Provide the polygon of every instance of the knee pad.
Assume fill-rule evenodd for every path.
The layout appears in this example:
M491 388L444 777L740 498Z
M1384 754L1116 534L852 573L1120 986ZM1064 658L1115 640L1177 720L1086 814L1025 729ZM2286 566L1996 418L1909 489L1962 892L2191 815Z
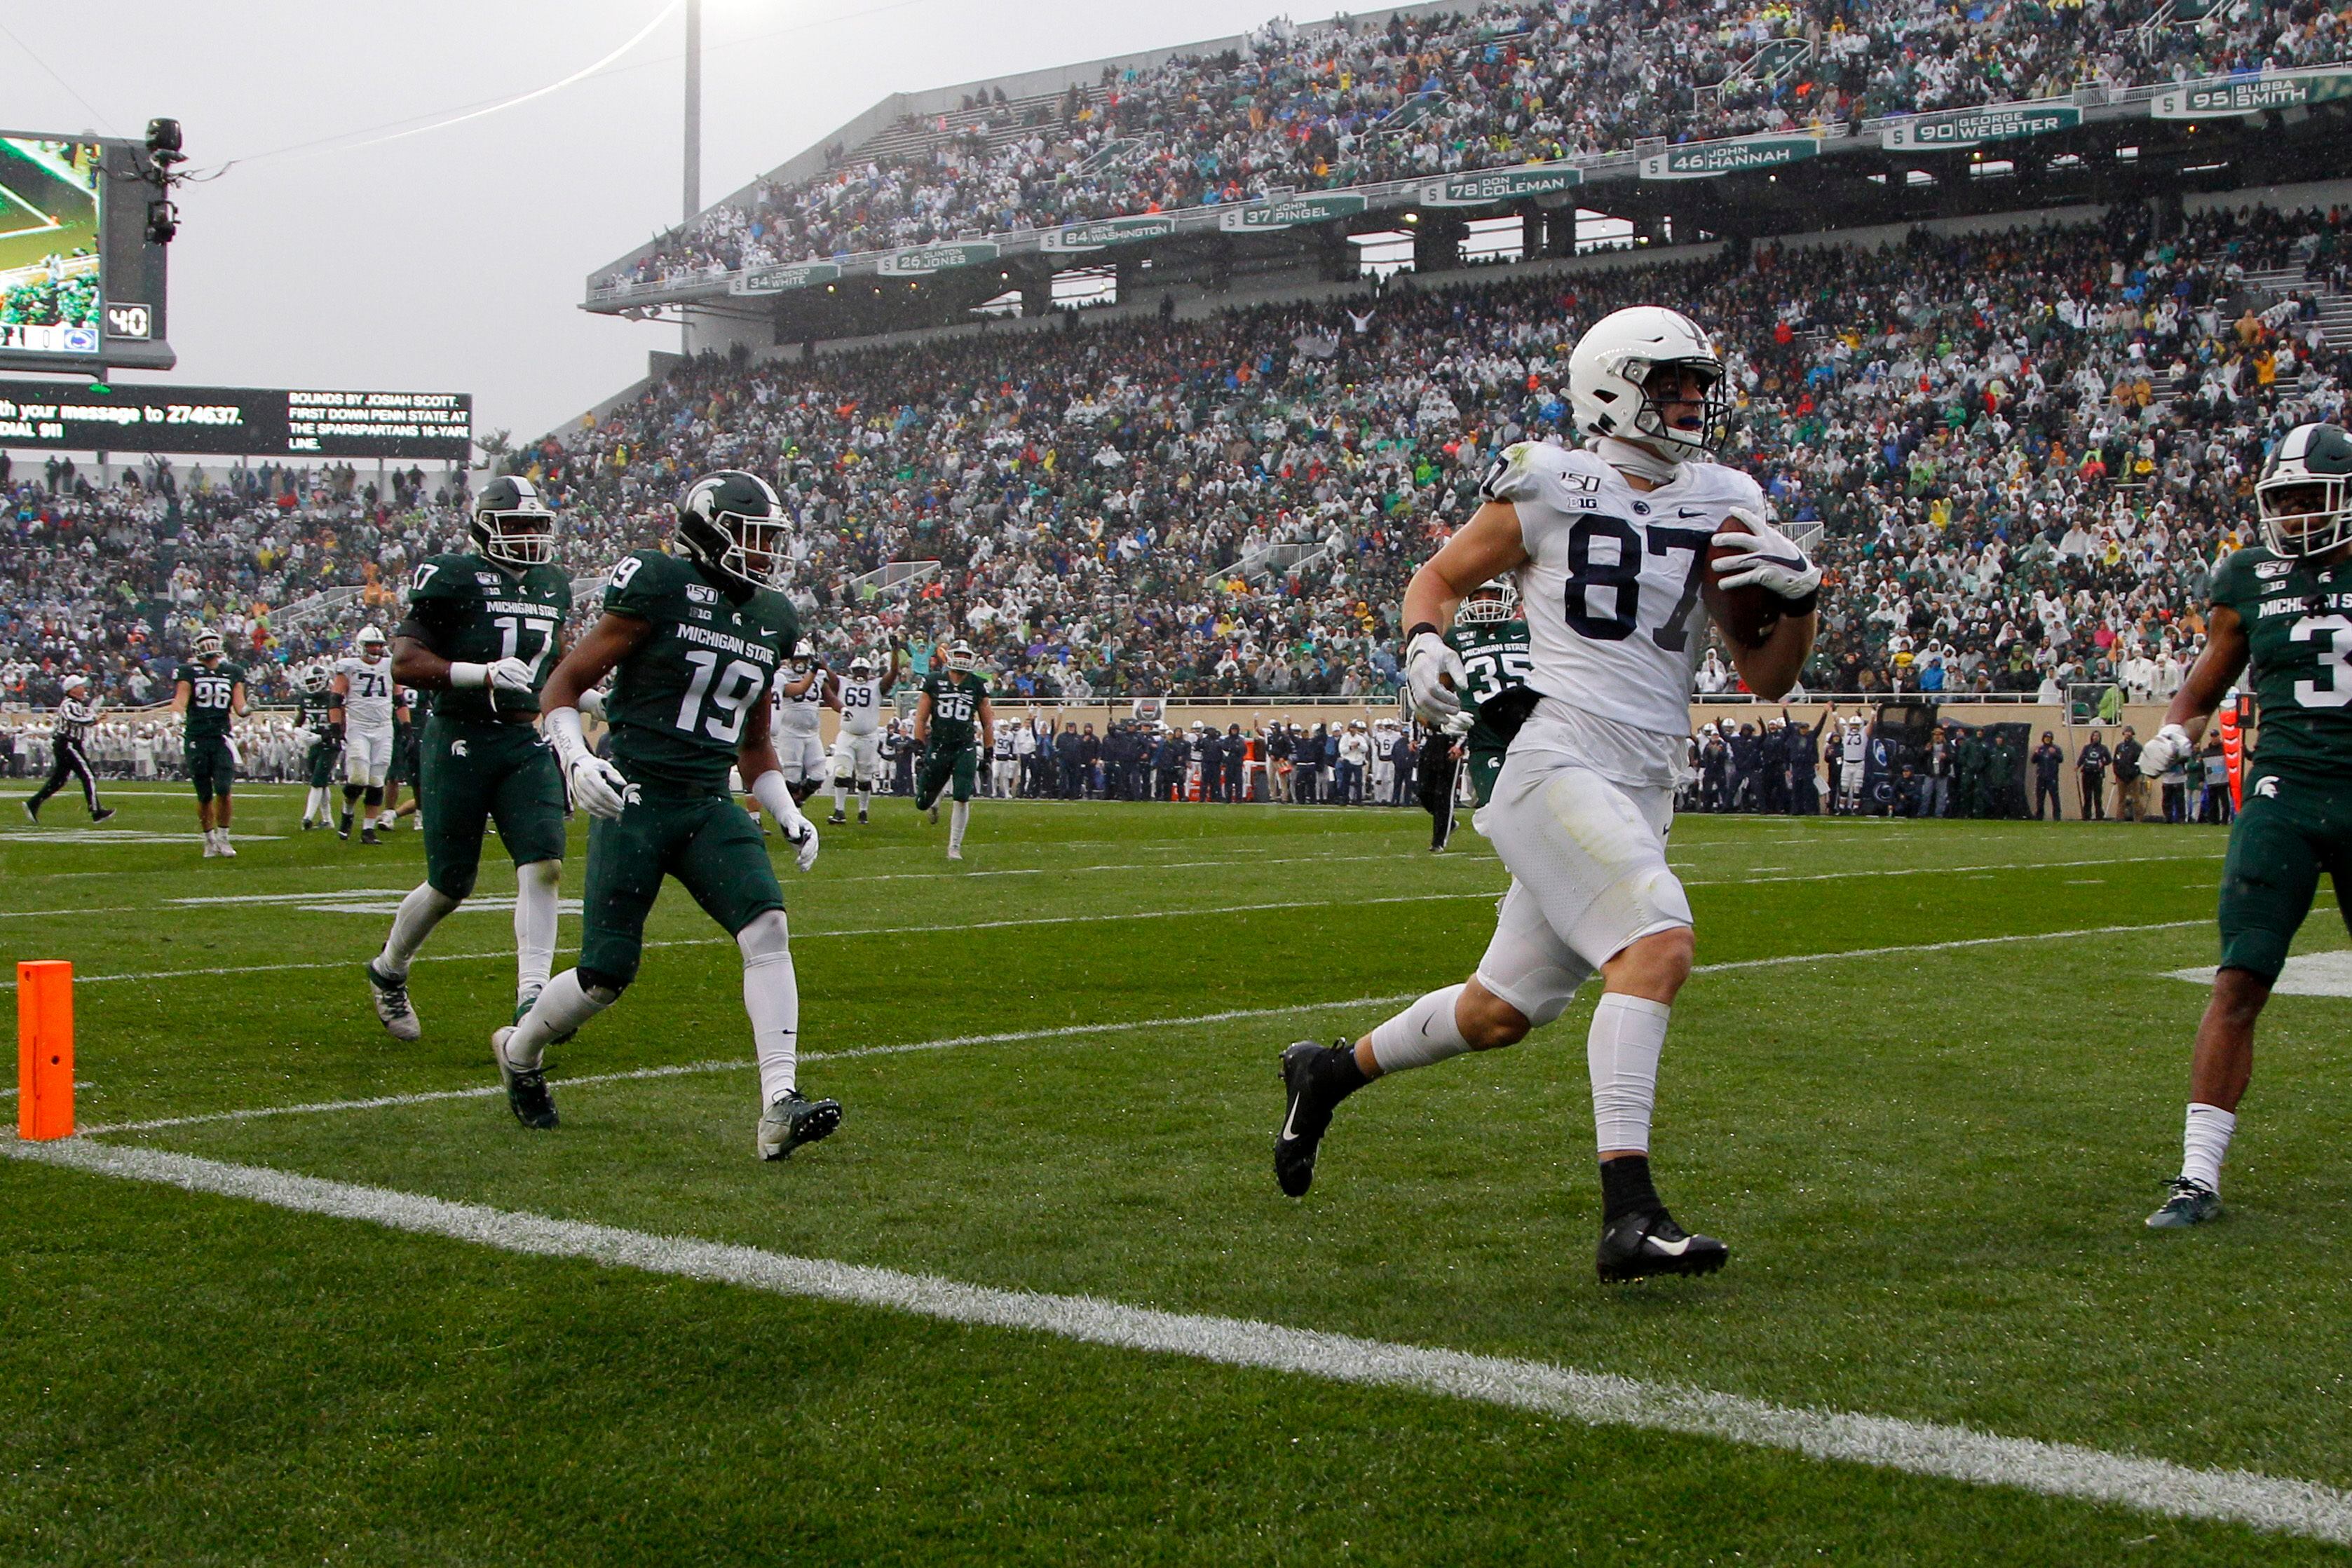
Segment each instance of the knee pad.
M583 966L576 970L578 980L584 995L599 1008L607 1008L614 1003L631 982L632 977L615 976Z
M740 949L747 963L761 958L786 956L789 952L788 923L782 910L768 910L756 916L735 935Z
M384 791L383 786L368 786L364 791L365 802L369 807L376 807L382 805L384 796Z

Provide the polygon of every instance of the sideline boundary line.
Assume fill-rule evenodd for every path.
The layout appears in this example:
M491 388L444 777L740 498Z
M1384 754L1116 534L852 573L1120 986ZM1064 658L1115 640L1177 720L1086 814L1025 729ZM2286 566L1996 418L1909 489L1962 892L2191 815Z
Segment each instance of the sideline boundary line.
M1134 1030L1163 1029L1403 1004L1421 994L1416 992L1276 1007L950 1037L939 1040L801 1053L803 1061L919 1053L972 1045L1015 1043ZM2139 925L2116 925L1738 960L1694 966L1693 977L1800 964L1959 950L2000 945L2176 929L2210 924L2200 919ZM480 1086L287 1105L257 1107L86 1127L79 1136L135 1133L283 1115L384 1109L444 1101L494 1097L504 1092L500 1086ZM753 1064L745 1058L668 1065L553 1080L553 1085L565 1088L745 1070Z
M2166 1460L1896 1417L1778 1405L1761 1399L1536 1362L1388 1342L1230 1317L1159 1311L1095 1298L992 1288L896 1270L772 1253L750 1247L662 1236L146 1149L113 1147L79 1139L6 1145L16 1158L480 1246L516 1255L566 1260L1128 1351L1545 1413L1589 1426L1658 1430L1979 1486L1998 1486L2158 1515L2247 1524L2260 1531L2352 1544L2352 1493L2315 1482L2238 1470L2198 1469Z

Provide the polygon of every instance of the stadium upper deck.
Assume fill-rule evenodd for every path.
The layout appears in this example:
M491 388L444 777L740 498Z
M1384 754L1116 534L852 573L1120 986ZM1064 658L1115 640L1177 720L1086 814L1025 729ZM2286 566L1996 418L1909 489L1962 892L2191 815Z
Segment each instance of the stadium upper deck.
M665 306L772 325L782 342L950 322L1007 292L1039 309L1056 269L1087 265L1222 289L1238 271L1352 276L1351 235L1408 224L1419 271L1460 265L1465 219L1519 214L1529 254L1571 251L1578 203L1625 217L1638 235L1758 235L2330 176L2352 96L2352 9L2141 0L1952 5L1730 0L1423 5L1302 26L1276 22L1248 35L886 99L833 136L590 279L586 308L611 313Z

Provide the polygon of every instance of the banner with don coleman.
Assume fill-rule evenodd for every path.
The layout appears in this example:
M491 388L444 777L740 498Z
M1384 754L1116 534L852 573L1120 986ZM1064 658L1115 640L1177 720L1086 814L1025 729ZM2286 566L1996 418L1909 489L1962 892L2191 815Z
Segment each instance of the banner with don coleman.
M1638 176L1644 181L1714 178L1743 172L1775 169L1817 156L1821 148L1820 139L1810 135L1755 137L1685 144L1642 158Z
M1422 186L1419 195L1422 204L1429 206L1477 206L1568 191L1582 184L1582 170L1565 164L1540 164L1497 169L1458 174Z

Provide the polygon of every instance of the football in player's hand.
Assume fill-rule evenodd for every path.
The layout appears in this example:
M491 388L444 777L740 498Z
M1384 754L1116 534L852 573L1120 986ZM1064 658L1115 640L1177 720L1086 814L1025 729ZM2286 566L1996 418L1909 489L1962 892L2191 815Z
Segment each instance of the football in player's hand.
M1759 647L1769 638L1780 614L1777 601L1759 585L1726 588L1718 582L1718 571L1727 565L1736 566L1743 554L1733 547L1709 544L1707 568L1702 582L1702 598L1709 615L1729 638L1743 647ZM1736 517L1724 519L1720 531L1753 532L1747 523Z

